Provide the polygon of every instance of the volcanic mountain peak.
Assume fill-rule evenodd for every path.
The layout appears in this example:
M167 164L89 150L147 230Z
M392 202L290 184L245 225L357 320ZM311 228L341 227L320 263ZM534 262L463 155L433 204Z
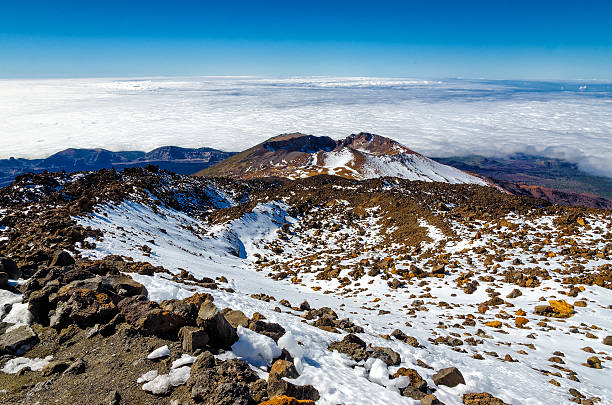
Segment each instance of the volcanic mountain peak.
M329 137L291 133L277 136L266 141L200 172L196 175L227 177L242 179L269 177L284 177L292 179L307 177L320 174L328 174L354 179L366 179L386 176L403 178L411 180L434 181L452 183L469 183L487 185L485 181L462 171L436 162L415 152L391 139L368 133L353 134L344 139L336 141Z

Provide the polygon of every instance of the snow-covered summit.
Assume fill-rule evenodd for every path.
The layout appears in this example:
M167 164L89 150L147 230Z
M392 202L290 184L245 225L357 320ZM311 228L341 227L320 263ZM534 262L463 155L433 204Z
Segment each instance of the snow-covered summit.
M434 161L389 138L367 133L354 134L337 141L325 136L321 137L297 133L279 135L198 173L204 176L217 176L247 179L265 177L284 177L292 179L307 177L320 174L326 174L360 180L381 177L396 177L412 180L458 184L471 184L488 185L485 180L449 166Z

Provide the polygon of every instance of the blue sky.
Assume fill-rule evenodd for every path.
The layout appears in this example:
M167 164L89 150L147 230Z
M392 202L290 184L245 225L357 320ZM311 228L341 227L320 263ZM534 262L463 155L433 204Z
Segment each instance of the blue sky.
M279 1L114 1L42 1L0 0L0 77L71 77L181 75L358 75L412 77L451 77L529 79L589 79L612 80L612 1L524 1L520 0L456 1Z

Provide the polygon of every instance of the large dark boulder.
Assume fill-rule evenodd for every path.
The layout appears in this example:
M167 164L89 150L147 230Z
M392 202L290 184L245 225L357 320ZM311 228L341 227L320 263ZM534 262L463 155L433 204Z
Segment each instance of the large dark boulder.
M187 324L184 318L178 314L161 309L157 303L148 300L142 295L125 298L117 305L120 312L124 317L126 322L135 327L138 332L144 335L153 335L161 337L167 337L176 338L180 329Z
M209 345L215 348L229 349L238 339L238 336L236 330L225 318L211 300L206 300L200 307L197 318L197 325L203 328L210 338Z
M442 385L450 387L454 387L460 384L465 384L464 378L461 372L455 367L450 367L437 371L432 377L433 382L438 386Z
M7 257L0 257L0 271L7 274L8 278L13 279L17 279L21 277L21 272L16 263L11 259Z

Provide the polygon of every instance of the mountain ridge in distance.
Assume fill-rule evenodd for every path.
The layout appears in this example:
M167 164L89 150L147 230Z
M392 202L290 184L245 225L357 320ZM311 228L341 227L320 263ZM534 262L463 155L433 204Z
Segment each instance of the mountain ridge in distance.
M38 173L44 171L60 171L64 170L68 172L97 170L114 168L121 169L128 167L142 167L150 164L157 165L162 169L173 171L182 174L191 174L234 154L234 152L227 152L207 147L197 148L185 148L174 146L162 146L149 152L137 151L119 151L115 152L99 148L94 149L76 148L69 148L42 159L28 159L18 158L0 159L0 187L10 184L16 176L30 172Z
M87 149L69 148L42 159L0 159L0 187L7 186L18 176L29 172L38 173L45 171L55 172L64 170L70 172L116 168L143 167L152 164L176 173L226 177L239 174L241 169L245 169L245 158L255 150L255 161L268 154L278 166L260 173L253 171L248 176L254 178L263 176L298 177L289 171L284 176L282 170L287 160L297 159L303 165L310 164L315 154L321 162L319 167L311 165L312 174L324 173L350 177L353 169L349 163L351 158L363 161L366 155L371 160L380 159L383 166L389 163L402 165L402 154L408 163L419 162L437 162L463 171L484 178L492 185L510 194L531 196L544 199L554 204L608 209L612 209L612 202L609 198L612 179L590 175L579 170L576 165L562 160L519 154L504 158L489 158L478 156L435 158L429 159L388 138L372 134L362 133L339 140L296 133L275 136L261 144L241 152L228 152L210 148L186 148L174 146L163 146L149 152L137 151L121 151L115 152L103 149ZM331 156L344 165L326 166L325 159ZM387 172L379 175L402 175L401 171ZM343 155L337 152L342 149L356 152Z
M294 179L326 174L359 180L381 177L397 177L411 180L436 181L456 184L463 183L484 185L491 184L483 179L460 170L434 161L389 138L362 132L337 141L325 136L320 137L298 133L281 134L267 140L195 174L196 176L219 177L230 177L241 180L265 177L282 177Z

